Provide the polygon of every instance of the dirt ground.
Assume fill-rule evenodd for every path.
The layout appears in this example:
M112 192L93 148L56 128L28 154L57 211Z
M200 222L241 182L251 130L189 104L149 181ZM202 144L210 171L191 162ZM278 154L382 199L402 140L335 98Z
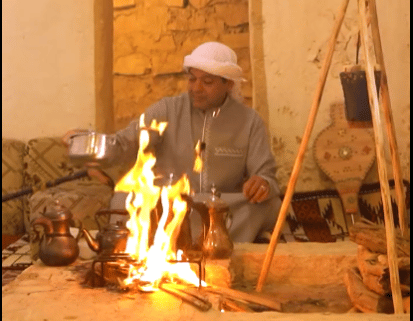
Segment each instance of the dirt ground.
M41 320L45 321L64 320L161 320L173 321L184 320L204 321L217 320L252 321L250 320L307 321L375 321L410 320L410 314L397 315L348 313L351 307L344 288L340 286L326 285L297 285L285 284L281 286L266 285L261 293L265 296L280 301L285 312L221 312L217 309L213 308L206 312L201 312L194 307L171 295L161 291L151 293L129 292L123 293L106 288L89 288L81 285L84 276L75 265L64 267L48 267L42 264L35 264L28 268L12 282L2 288L2 320L10 321L23 320ZM251 289L244 287L247 292Z

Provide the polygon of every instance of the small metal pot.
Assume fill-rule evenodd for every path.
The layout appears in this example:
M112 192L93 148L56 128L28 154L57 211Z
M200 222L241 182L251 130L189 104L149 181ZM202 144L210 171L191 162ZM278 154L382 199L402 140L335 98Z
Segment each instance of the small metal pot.
M69 139L69 143L68 154L71 161L77 164L83 164L89 162L96 162L101 165L105 165L110 157L113 155L116 141L115 137L108 135L97 133L93 131L83 132L77 134L73 136Z
M364 70L357 70L353 71L340 72L340 78L343 90L345 103L345 113L347 121L356 121L371 122L372 118L367 86L366 74ZM379 94L381 72L377 70L374 72L377 90L377 94Z

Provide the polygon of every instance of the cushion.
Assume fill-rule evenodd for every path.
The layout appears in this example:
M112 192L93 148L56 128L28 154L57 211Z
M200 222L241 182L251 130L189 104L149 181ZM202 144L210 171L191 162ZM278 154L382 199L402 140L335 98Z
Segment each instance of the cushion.
M286 217L286 227L283 231L282 238L286 241L292 240L304 242L334 242L338 240L345 240L348 236L348 227L345 222L343 208L338 192L334 190L317 191L300 193L294 193L291 203L292 210ZM358 199L359 211L361 217L365 218L375 223L384 225L384 214L379 183L363 184L360 190ZM395 226L399 227L398 211L394 186L394 180L389 180ZM410 183L404 179L403 183L405 188L406 204L406 208L410 210ZM407 221L409 227L410 218L408 216Z
M81 222L83 228L90 230L95 230L99 228L94 219L96 211L109 208L109 204L113 194L112 188L103 184L98 184L93 181L82 181L78 182L70 181L43 191L38 191L31 196L29 202L30 222L39 217L44 213L50 211L56 199L71 212L73 216L74 226L79 227ZM33 261L37 259L38 248L39 242L42 236L42 229L37 227L36 230L30 229L31 252ZM36 231L40 233L38 235Z
M109 207L109 203L113 193L112 188L102 183L95 178L84 177L78 179L63 183L51 188L41 189L32 194L29 199L27 209L24 216L24 222L27 230L30 234L33 251L33 258L36 259L39 237L30 226L30 222L46 211L50 211L50 207L57 199L72 212L75 222L81 223L88 229L96 229L97 226L94 220L94 216L97 211ZM70 175L82 170L80 166L76 166L71 162L67 155L67 149L62 143L60 137L45 137L30 140L27 145L27 152L24 157L25 175L25 182L27 185L39 187L50 181Z
M20 141L9 139L2 139L2 195L3 195L19 191L23 185L23 157L25 149L25 143ZM23 209L24 203L22 198L16 198L2 203L2 234L14 235L23 234L25 229L23 214Z
M30 140L27 145L27 152L24 157L25 177L25 184L31 186L38 186L65 176L73 174L83 169L79 166L75 166L70 160L67 155L67 149L62 143L60 137L45 137ZM96 207L99 208L104 204L106 204L107 198L111 195L111 191L95 178L85 177L58 185L59 188L52 190L46 189L33 200L34 204L27 205L24 217L27 231L30 231L30 212L38 207L42 197L50 198L53 194L53 197L60 197L57 194L64 191L66 199L70 193L70 189L75 191L71 199L81 199L83 210L94 211ZM120 166L105 169L105 173L112 178L115 182L121 178L124 173ZM97 204L86 204L85 195L89 195L92 199L97 201ZM92 193L97 193L96 197L92 197ZM90 216L95 213L90 212L86 216ZM109 194L103 196L105 190ZM72 209L74 204L68 204Z

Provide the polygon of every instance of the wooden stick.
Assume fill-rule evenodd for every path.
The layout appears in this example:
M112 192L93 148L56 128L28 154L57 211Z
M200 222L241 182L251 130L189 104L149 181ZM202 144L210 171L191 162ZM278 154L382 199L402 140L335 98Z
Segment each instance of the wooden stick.
M167 287L172 288L184 292L204 301L209 301L208 295L207 295L203 289L205 288L203 287L199 288L191 285L186 285L180 284L168 283Z
M214 293L221 294L230 298L234 300L240 300L253 303L264 306L276 311L281 311L281 303L271 300L255 295L235 290L216 286L211 286L205 287L205 290Z
M403 236L406 237L408 232L407 222L406 224L407 213L405 201L405 194L403 188L403 179L401 171L400 161L399 157L393 118L392 115L389 91L385 67L381 41L379 30L377 13L375 0L369 0L372 37L376 58L381 70L380 89L382 100L382 106L384 113L384 117L386 124L387 136L388 136L393 168L393 172L395 183L396 198L398 207L398 213L400 228Z
M359 0L359 9L361 28L361 41L366 62L365 66L368 91L374 131L379 178L380 182L385 222L387 245L387 252L388 256L390 277L394 309L396 314L403 313L403 305L398 271L393 214L391 204L390 190L388 180L384 148L384 141L383 137L380 111L379 108L379 101L377 95L377 90L375 82L374 69L369 52L368 27L366 12L365 0Z
M335 45L344 17L349 1L350 0L344 0L338 13L330 40L328 45L328 49L320 73L320 77L318 81L308 120L295 162L292 171L278 217L263 264L263 266L258 281L256 289L257 292L261 292L264 283L269 271L269 269L274 253L283 225L285 221L296 183L301 166L315 120L322 96L323 91L328 73L331 63Z
M224 298L221 302L221 308L227 311L240 312L254 312L253 310L244 304L245 305L241 305L241 303L235 302L227 298Z
M175 296L192 305L201 311L207 311L211 308L212 304L208 301L201 299L190 294L185 292L186 291L176 289L173 285L169 284L160 284L159 288L164 291Z

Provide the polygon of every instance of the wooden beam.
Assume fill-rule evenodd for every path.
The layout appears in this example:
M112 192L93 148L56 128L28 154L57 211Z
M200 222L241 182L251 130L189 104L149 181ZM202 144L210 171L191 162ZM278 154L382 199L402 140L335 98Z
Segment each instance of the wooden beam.
M391 201L390 190L388 181L387 168L384 149L383 125L382 124L374 72L374 63L371 58L369 50L370 46L368 34L368 25L365 0L359 0L359 6L361 41L365 59L365 67L370 106L371 110L376 147L376 154L383 206L385 222L387 247L392 295L395 313L398 314L403 313L403 305L398 271L394 223Z
M106 133L113 133L115 129L114 124L113 91L113 7L112 0L94 0L94 22L95 30L94 34L95 52L94 58L95 68L95 131Z
M382 99L382 106L384 113L384 119L386 123L386 127L392 161L393 172L395 183L396 198L398 209L398 213L400 228L403 236L406 237L408 233L408 229L406 221L407 219L407 212L405 200L405 195L403 183L403 176L401 171L400 160L399 156L393 118L391 108L390 96L387 79L387 74L385 69L384 58L381 41L379 30L377 12L375 0L369 0L372 36L375 54L378 65L379 64L381 72L380 87L380 92Z

